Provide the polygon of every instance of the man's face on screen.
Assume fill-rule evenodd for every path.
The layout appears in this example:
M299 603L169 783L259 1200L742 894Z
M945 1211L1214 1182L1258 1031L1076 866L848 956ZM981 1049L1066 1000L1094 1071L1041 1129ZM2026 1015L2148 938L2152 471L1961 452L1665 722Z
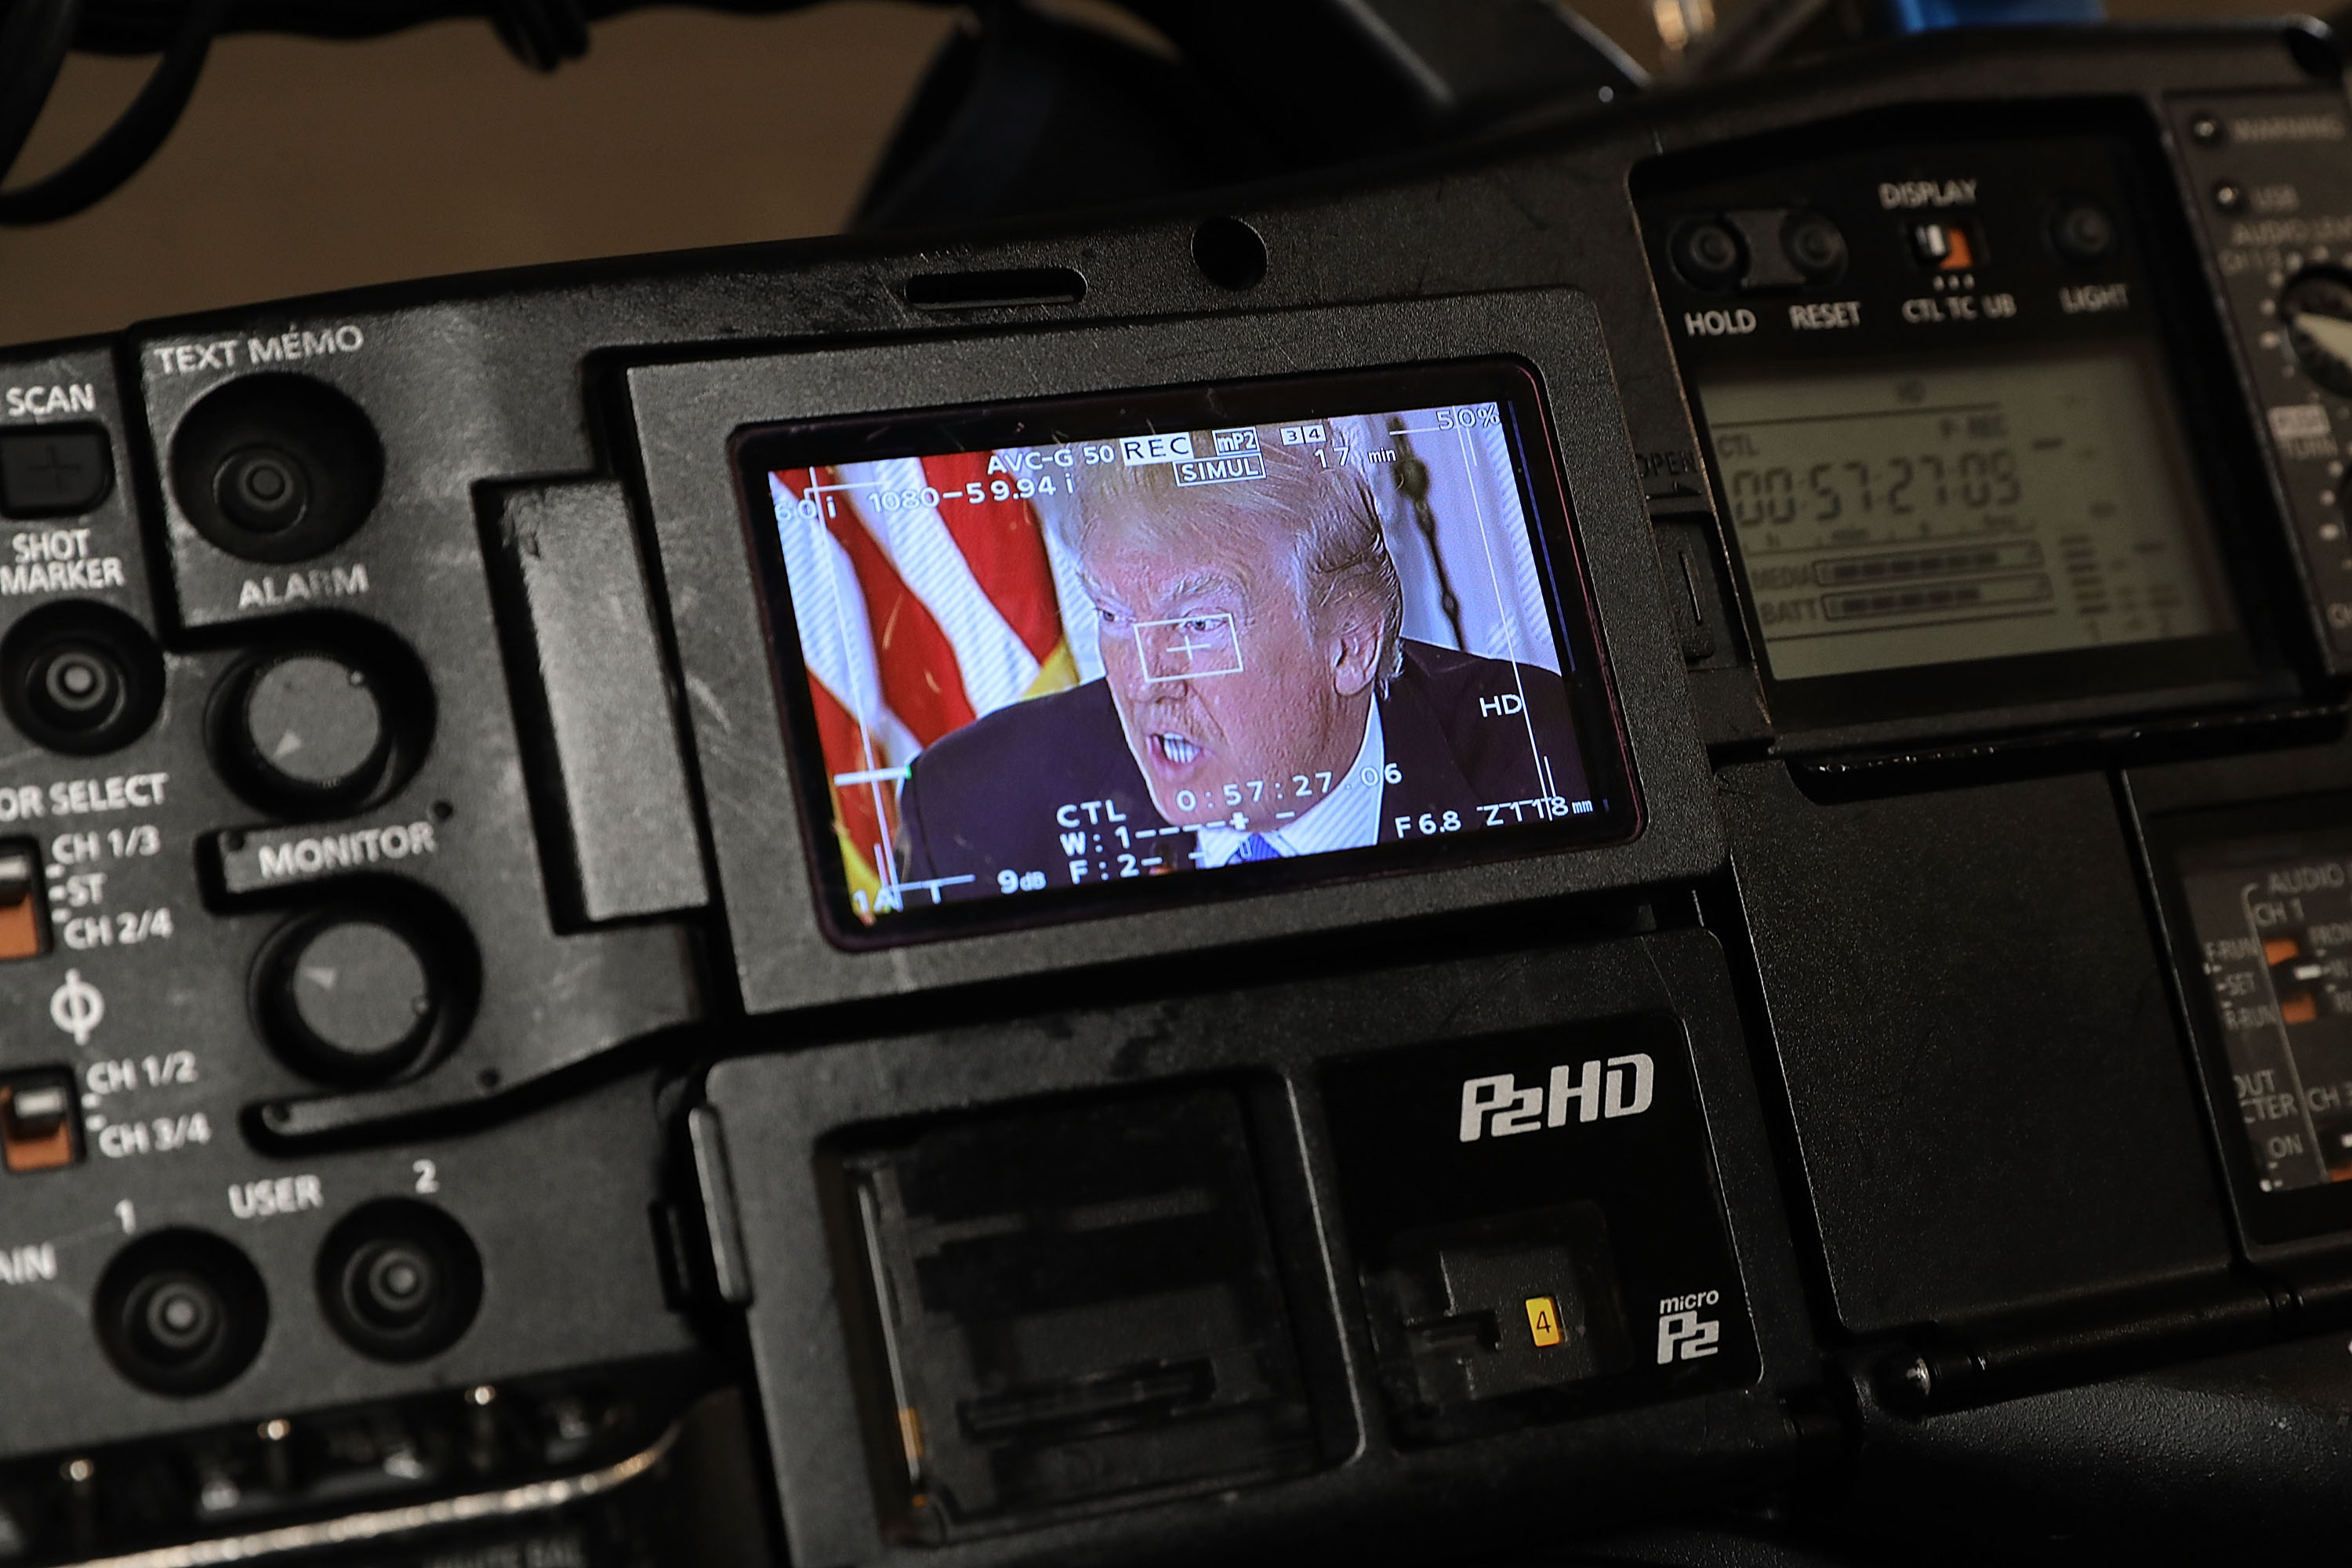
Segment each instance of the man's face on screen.
M1233 525L1156 526L1151 519L1113 519L1089 539L1082 565L1099 615L1102 658L1126 739L1162 816L1180 826L1240 818L1251 830L1270 831L1309 808L1351 763L1361 742L1376 647L1363 649L1362 616L1334 613L1324 628L1311 625L1292 574L1289 539Z

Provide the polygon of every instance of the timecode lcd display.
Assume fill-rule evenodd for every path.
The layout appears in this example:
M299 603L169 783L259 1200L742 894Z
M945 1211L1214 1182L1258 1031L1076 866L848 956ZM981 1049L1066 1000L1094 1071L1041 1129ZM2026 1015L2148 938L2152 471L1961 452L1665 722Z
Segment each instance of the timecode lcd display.
M737 440L813 844L835 940L853 946L1151 901L1630 837L1637 819L1533 377L1522 365L1496 363L935 412L751 431Z
M1786 683L1984 661L2228 637L2234 625L2171 397L2144 346L2129 342L2062 352L1794 373L1712 374L1697 384L1741 572L1772 679Z

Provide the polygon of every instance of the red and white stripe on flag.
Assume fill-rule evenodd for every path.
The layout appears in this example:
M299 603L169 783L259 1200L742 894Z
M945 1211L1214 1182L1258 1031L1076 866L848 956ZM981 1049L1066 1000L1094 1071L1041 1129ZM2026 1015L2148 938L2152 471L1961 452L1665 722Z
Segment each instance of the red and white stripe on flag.
M835 830L856 907L869 919L896 879L893 858L898 785L920 749L996 708L1075 685L1077 673L1064 631L1042 523L1027 500L997 494L985 452L777 471L770 479L787 579L830 785Z

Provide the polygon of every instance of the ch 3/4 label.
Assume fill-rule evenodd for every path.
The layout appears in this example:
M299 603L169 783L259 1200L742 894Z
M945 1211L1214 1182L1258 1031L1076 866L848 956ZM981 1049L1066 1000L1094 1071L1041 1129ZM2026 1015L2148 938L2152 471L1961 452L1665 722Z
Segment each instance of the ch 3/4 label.
M152 1153L167 1153L212 1142L212 1130L205 1112L196 1111L182 1115L107 1124L98 1130L96 1141L100 1152L108 1158L121 1159Z

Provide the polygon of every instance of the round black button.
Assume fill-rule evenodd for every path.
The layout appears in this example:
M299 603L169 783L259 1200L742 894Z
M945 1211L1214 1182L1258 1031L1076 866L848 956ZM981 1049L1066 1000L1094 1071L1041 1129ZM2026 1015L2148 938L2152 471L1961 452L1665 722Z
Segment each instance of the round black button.
M1691 222L1678 231L1671 246L1672 258L1676 268L1687 281L1699 288L1712 289L1727 286L1745 273L1748 265L1745 251L1738 237L1724 223L1711 218Z
M2089 201L2077 201L2063 206L2053 220L2051 231L2052 246L2063 259L2077 264L2089 264L2105 258L2115 247L2116 234L2113 219L2102 206Z
M250 1365L266 1334L269 1315L267 1291L252 1265L236 1248L215 1236L174 1227L143 1233L115 1256L100 1278L90 1308L92 1325L109 1358L125 1377L144 1389L180 1396L204 1393L223 1386Z
M378 1329L394 1332L413 1326L432 1312L439 1297L440 1271L429 1249L405 1237L372 1241L356 1251L344 1268L343 1298L353 1315Z
M243 705L244 728L253 758L267 782L304 796L330 796L364 788L382 762L388 739L383 712L364 673L338 659L314 653L281 658L259 670L248 684Z
M461 1226L446 1215L412 1199L386 1199L364 1205L336 1224L320 1247L316 1276L320 1304L329 1321L346 1342L367 1355L392 1362L414 1362L439 1353L463 1335L480 1306L482 1281L479 1254Z
M286 984L290 1020L314 1046L352 1065L383 1065L396 1069L404 1054L420 1039L429 1024L436 1002L429 970L415 948L401 933L373 921L351 919L322 926L296 950L287 972Z
M176 1270L153 1277L134 1295L129 1314L132 1339L142 1352L161 1364L176 1365L199 1360L221 1334L225 1308L213 1286L191 1272Z
M34 656L26 697L41 718L60 730L79 733L100 729L114 717L124 702L127 683L124 672L112 651L94 642L77 639L57 642Z
M2295 278L2282 293L2276 306L2277 316L2285 328L2288 343L2305 371L2319 384L2337 393L2352 395L2352 278L2329 271L2313 271Z
M299 523L310 508L311 485L300 459L275 447L259 446L242 448L223 458L215 473L214 494L223 514L238 526L258 534L278 534Z
M1843 269L1847 255L1847 245L1834 222L1818 214L1799 212L1791 215L1783 226L1781 237L1783 250L1790 263L1813 281L1826 280Z

